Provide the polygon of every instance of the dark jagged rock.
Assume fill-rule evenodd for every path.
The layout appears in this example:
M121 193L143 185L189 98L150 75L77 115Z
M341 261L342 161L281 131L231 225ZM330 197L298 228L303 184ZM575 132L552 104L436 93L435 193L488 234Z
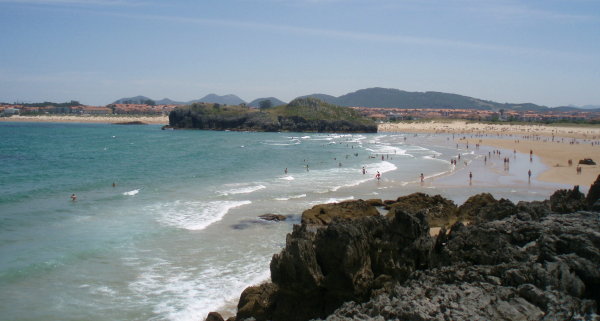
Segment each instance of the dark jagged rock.
M205 320L206 321L225 321L223 317L217 312L210 312Z
M372 206L380 207L384 206L384 204L382 200L380 199L369 199L365 201Z
M449 226L456 222L456 212L457 208L453 201L445 199L439 195L432 196L422 193L417 192L409 195L400 197L393 203L388 206L389 209L396 208L400 208L406 212L416 214L414 213L422 212L427 219L429 225L433 227Z
M247 288L242 292L238 305L238 311L236 315L236 320L244 320L242 319L253 317L257 320L265 320L269 319L273 312L274 306L274 301L277 290L277 286L272 283L266 283L260 285Z
M591 158L587 158L585 159L579 160L578 164L585 165L596 165L596 164Z
M582 212L573 214L549 214L537 222L523 222L514 216L499 220L468 226L457 223L450 233L442 243L432 255L432 267L416 271L404 282L395 283L393 290L376 293L366 303L348 302L330 316L326 320L351 320L351 316L359 319L442 320L542 320L593 319L600 301L600 227L599 214Z
M579 186L574 186L573 190L568 190L562 189L555 192L551 195L550 200L550 204L551 210L557 213L571 213L576 211L583 210L587 208L585 197L579 190Z
M258 320L270 319L277 320L306 320L327 315L346 301L354 300L363 301L369 298L374 289L380 288L391 280L404 280L415 270L427 266L433 242L428 233L428 227L424 216L409 214L394 208L395 217L391 220L378 216L365 217L351 221L336 221L323 229L311 230L305 225L295 226L292 234L288 235L285 249L279 254L274 255L271 265L271 278L277 289L275 294L263 294L273 299L266 309L262 305L258 311L267 311L272 308L272 315L250 314ZM238 320L250 315L238 313Z
M260 215L259 218L268 221L283 221L287 219L288 218L284 215L274 214L262 214L264 215Z
M376 216L380 214L375 207L362 200L355 200L351 201L346 201L338 203L335 203L316 205L312 208L303 212L301 220L303 224L318 226L326 225L330 223L335 219L342 220L349 220L367 216Z
M467 221L474 221L478 214L481 208L493 204L497 202L495 198L491 194L487 193L482 193L469 197L462 205L458 207L458 213L457 215L460 220Z
M596 202L600 199L600 174L596 179L596 181L591 185L587 195L586 200L588 207L593 207Z
M456 211L471 220L470 226L457 221L450 229L442 228L436 240L429 236L426 211L415 206L406 211L401 205L390 208L389 218L376 215L344 220L334 220L316 230L305 223L294 226L293 232L287 236L285 250L273 256L271 263L271 282L246 289L239 300L237 320L253 317L257 320L307 320L315 318L342 320L536 320L593 319L600 303L600 212L558 213L550 207L564 201L572 209L581 198L575 190L554 193L554 201L513 203L507 200L496 200L483 194L472 197Z
M119 125L146 125L148 124L141 121L130 121L128 122L116 122L112 124Z

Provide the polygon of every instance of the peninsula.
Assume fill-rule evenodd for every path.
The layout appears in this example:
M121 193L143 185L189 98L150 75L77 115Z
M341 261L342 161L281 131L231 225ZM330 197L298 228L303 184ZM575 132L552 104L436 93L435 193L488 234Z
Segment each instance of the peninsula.
M308 97L295 99L288 104L270 108L254 109L242 106L221 105L217 103L195 103L191 105L177 108L169 114L169 127L177 129L235 130L240 131L258 131L275 132L279 131L302 132L337 132L360 133L377 133L377 126L374 121L361 116L355 111L351 109L330 104L315 98Z

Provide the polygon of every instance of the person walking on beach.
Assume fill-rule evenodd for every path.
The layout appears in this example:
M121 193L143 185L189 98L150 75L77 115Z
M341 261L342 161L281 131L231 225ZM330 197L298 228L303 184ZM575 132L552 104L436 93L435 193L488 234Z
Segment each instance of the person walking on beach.
M379 181L381 177L381 175L379 171L377 171L375 178Z
M469 180L471 185L472 179L472 175L473 177L472 172L469 172Z
M73 193L70 197L73 202L75 202L77 199L76 195Z
M528 179L530 183L531 178L531 174L532 174L531 170L528 170Z

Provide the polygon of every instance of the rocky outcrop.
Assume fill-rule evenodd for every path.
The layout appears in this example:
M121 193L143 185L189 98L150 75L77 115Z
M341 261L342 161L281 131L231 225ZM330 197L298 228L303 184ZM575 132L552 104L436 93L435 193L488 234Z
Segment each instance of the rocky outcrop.
M378 207L383 207L384 205L382 199L369 199L365 201L370 205Z
M264 214L259 216L260 219L268 221L283 221L287 219L287 216L278 214Z
M398 208L406 212L414 214L421 213L425 216L429 226L434 227L449 226L456 222L457 218L456 213L457 207L453 201L445 199L439 195L432 196L422 193L417 192L409 195L400 197L394 202L387 205L387 209ZM390 212L390 215L394 215L394 212Z
M239 320L251 316L259 320L308 320L313 318L326 316L346 301L363 301L369 298L373 290L380 288L391 280L405 280L411 273L428 265L429 257L433 242L428 233L428 226L423 215L408 214L398 209L394 209L395 217L391 220L378 216L364 217L349 221L345 220L335 221L324 228L313 230L304 224L295 226L293 232L287 237L285 250L274 256L271 263L271 278L273 283L247 289L241 296L238 315ZM252 309L245 309L248 305L256 307Z
M557 213L571 213L577 211L586 209L587 207L585 195L579 191L579 186L575 186L572 190L566 190L562 189L555 192L550 198L550 204L551 210Z
M595 205L594 204L600 200L600 175L596 178L595 182L591 185L586 198L586 202L588 207L591 208Z
M572 213L559 213L553 209L574 208L580 198L578 189L569 191L557 191L548 202L520 202L516 205L507 200L497 200L483 193L472 197L454 212L471 219L471 224L465 225L459 221L447 229L443 227L435 240L429 234L425 207L392 206L387 217L372 215L349 219L333 219L318 229L306 223L294 226L293 232L287 236L286 247L271 260L271 282L246 289L240 299L236 320L253 317L257 320L306 320L317 318L332 320L538 320L593 319L600 303L600 212L580 211ZM567 202L564 207L557 206L561 202ZM432 200L416 196L428 202ZM447 204L438 200L435 204Z
M547 320L592 319L600 301L600 247L598 234L600 230L599 213L580 212L572 214L549 214L539 221L522 221L515 216L466 227L460 224L451 230L444 243L432 253L432 266L428 269L415 271L406 282L396 283L392 290L378 293L365 303L348 302L326 320L348 320L347 315L357 316L361 319L440 320Z
M301 219L302 224L317 226L329 225L333 220L351 220L369 216L375 216L379 215L378 210L373 206L362 200L353 200L351 201L346 201L338 203L323 204L317 205L303 212Z
M377 133L377 124L372 120L362 116L352 109L328 104L322 101L310 98L298 98L286 105L261 110L251 109L244 106L235 106L215 104L197 103L187 106L181 106L169 113L169 128L180 129L226 130L275 132L280 131L303 132L337 132L360 133Z
M580 160L579 160L578 164L585 165L596 165L596 164L592 159L588 158Z

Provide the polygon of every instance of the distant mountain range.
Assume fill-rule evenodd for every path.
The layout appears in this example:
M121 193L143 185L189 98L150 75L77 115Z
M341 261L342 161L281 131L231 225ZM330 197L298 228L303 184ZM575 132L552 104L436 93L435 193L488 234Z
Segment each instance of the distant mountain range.
M138 96L118 99L112 104L123 104L127 103L132 104L143 104L151 101L158 105L186 105L198 102L215 103L223 104L228 105L238 105L246 102L235 95L230 94L221 96L214 94L209 94L201 98L185 102L177 101L172 100L168 98L164 98L160 100L153 100L145 96Z
M297 98L317 98L328 103L343 106L390 108L441 108L464 109L497 110L503 109L510 110L548 111L549 107L530 103L501 103L455 94L429 91L425 92L409 92L397 89L377 88L360 89L338 97L320 93L302 96ZM154 102L158 104L170 104L183 105L198 102L216 103L230 105L238 105L246 102L237 96L232 94L221 96L214 94L210 94L199 99L186 102L174 101L166 98ZM550 108L557 111L594 111L600 112L600 106L587 105L583 107L567 106ZM282 105L286 103L274 97L253 99L248 105L254 107L259 107L260 102L264 100L270 100L273 106ZM144 96L118 99L115 103L143 103L152 100Z

